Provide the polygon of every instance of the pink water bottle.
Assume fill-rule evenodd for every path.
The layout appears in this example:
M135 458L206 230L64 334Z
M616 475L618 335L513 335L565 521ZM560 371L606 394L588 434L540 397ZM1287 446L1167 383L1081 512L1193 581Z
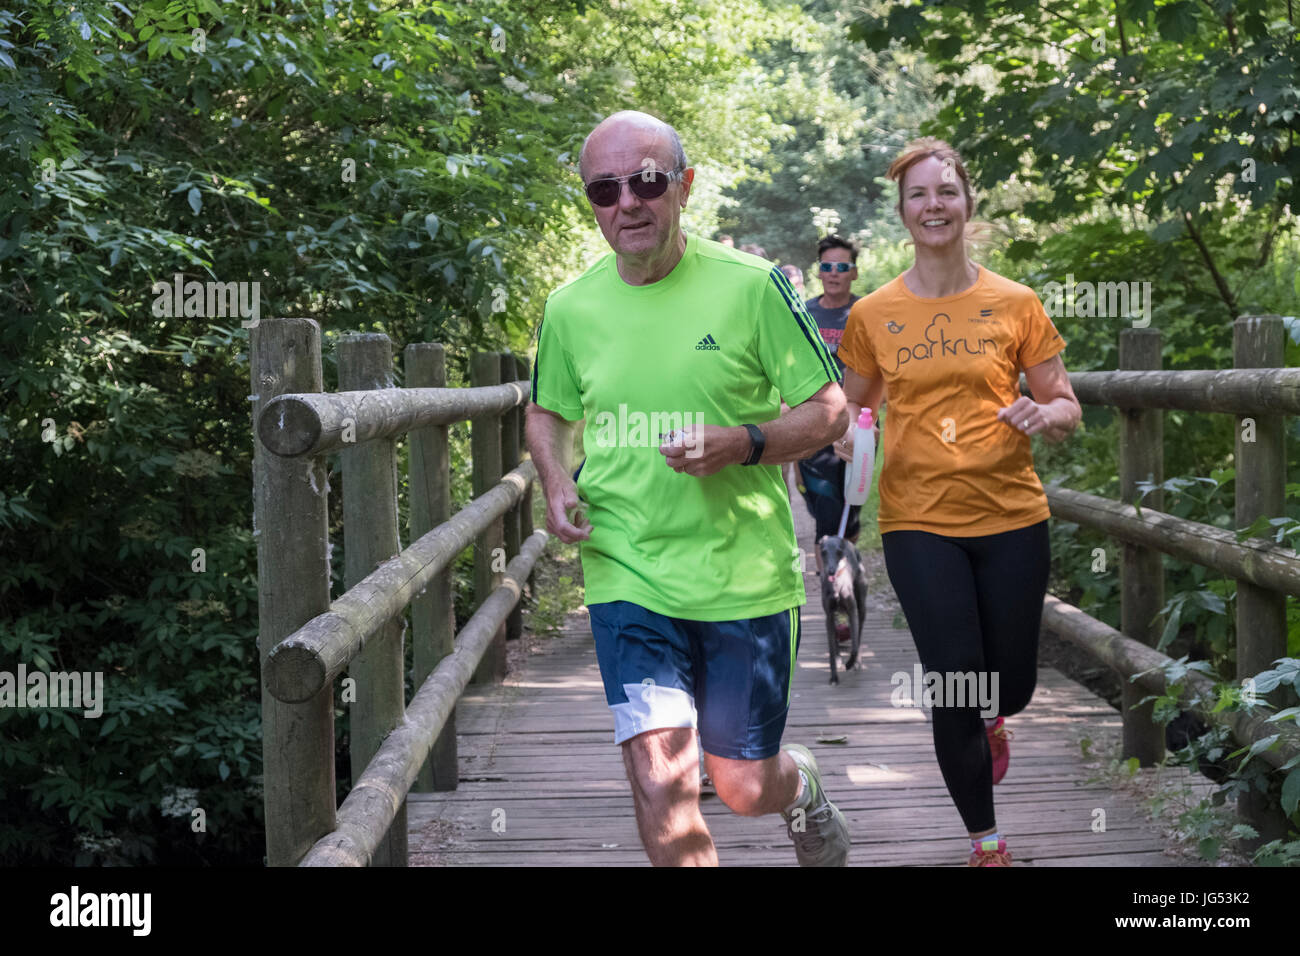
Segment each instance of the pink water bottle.
M873 413L869 407L863 407L857 423L854 439L853 456L846 474L845 500L848 506L859 506L865 503L868 496L874 471L874 460L875 444L873 428Z

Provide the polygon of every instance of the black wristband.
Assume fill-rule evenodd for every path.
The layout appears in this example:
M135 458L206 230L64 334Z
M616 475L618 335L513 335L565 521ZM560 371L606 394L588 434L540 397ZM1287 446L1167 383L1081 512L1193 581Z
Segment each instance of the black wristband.
M763 453L765 446L766 438L759 428L753 424L744 424L744 428L749 432L752 444L752 449L747 459L741 463L746 466L757 464Z

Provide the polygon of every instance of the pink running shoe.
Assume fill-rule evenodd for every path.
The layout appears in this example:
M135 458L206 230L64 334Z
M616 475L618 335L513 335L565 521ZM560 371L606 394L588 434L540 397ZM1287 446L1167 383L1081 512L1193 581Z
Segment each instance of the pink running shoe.
M1006 841L1001 839L997 841L983 841L979 848L972 851L968 864L970 866L1012 866L1012 855L1006 848Z
M992 760L992 779L994 784L998 784L1004 777L1007 771L1009 763L1009 747L1007 741L1013 737L1012 733L1004 727L1004 718L999 716L993 726L986 728Z

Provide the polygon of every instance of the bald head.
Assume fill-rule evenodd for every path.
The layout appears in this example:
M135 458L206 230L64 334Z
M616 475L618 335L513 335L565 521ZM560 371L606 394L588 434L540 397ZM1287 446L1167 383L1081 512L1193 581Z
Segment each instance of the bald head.
M618 175L622 173L606 170L588 170L588 158L594 147L615 143L630 145L634 143L644 146L643 155L652 158L666 169L685 169L688 164L679 136L671 126L651 115L640 111L626 110L612 114L597 125L585 140L579 156L579 169L581 177L586 181L589 173L593 176Z

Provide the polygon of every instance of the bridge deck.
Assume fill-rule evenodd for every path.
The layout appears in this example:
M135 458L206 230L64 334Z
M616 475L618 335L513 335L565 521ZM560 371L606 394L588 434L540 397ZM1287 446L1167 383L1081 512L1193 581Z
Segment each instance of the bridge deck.
M619 747L612 745L612 717L605 704L585 609L569 617L563 636L533 640L520 668L501 686L472 686L457 709L461 781L457 791L409 796L410 865L648 865L639 840ZM925 709L892 707L890 674L911 671L917 659L908 630L893 627L892 592L877 594L863 631L864 667L844 673L838 687L830 687L824 623L815 575L809 574L801 646L785 740L809 745L821 766L828 793L846 815L853 839L849 865L962 865L969 850L964 829L941 779ZM998 822L1017 861L1038 866L1186 865L1133 794L1090 781L1098 771L1085 765L1078 740L1113 738L1122 729L1119 715L1091 692L1049 668L1042 668L1032 705L1008 722L1014 732L1009 773L995 791ZM701 802L722 865L795 865L794 853L780 817L738 818L710 793ZM812 525L798 497L793 502L800 544L810 550ZM1092 831L1097 808L1105 810L1105 832ZM1188 777L1198 792L1206 788L1202 777ZM847 743L818 742L844 736Z

